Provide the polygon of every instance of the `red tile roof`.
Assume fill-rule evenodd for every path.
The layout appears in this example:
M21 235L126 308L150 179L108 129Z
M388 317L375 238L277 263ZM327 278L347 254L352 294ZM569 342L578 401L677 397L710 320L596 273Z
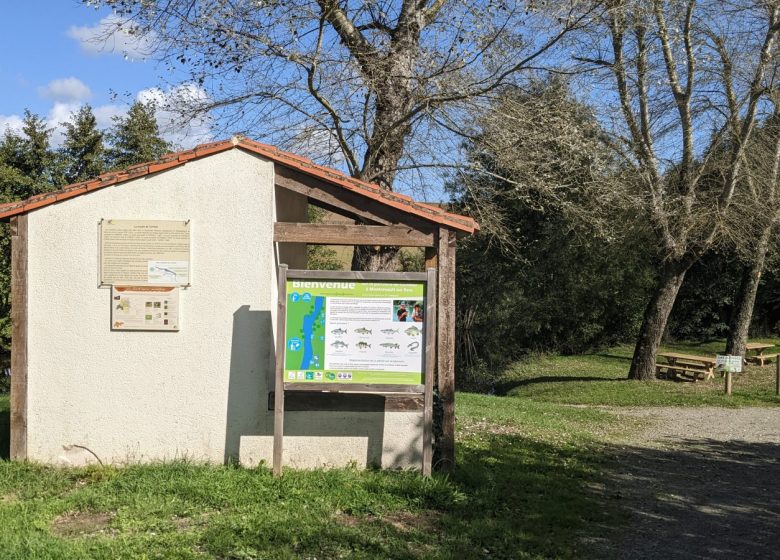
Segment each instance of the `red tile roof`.
M318 165L307 159L243 137L237 137L232 139L200 145L190 150L168 154L158 161L139 164L120 171L103 174L94 179L66 186L57 191L39 194L24 200L0 204L0 221L21 214L96 190L183 165L190 161L228 150L238 148L259 155L276 163L318 178L394 208L455 230L471 234L480 228L473 218L447 212L438 206L417 202L405 195L383 189L376 185L356 179L334 169Z

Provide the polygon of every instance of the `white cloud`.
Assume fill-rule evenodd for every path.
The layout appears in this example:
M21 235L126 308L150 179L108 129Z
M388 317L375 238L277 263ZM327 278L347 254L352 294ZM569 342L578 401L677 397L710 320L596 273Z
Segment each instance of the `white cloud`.
M164 91L159 88L151 88L140 91L137 96L137 100L146 103L152 102L156 108L155 115L162 136L176 147L189 147L212 140L212 119L207 116L193 118L191 115L198 113L198 109L209 101L209 96L204 89L194 84L183 84Z
M95 26L71 26L66 34L77 41L84 52L91 55L110 54L124 55L126 59L139 60L147 58L152 53L154 44L154 34L148 34L142 35L133 24L116 15L110 15L103 18Z
M114 104L108 104L103 106L93 107L93 113L95 116L98 129L105 130L111 127L114 123L113 121L114 117L120 116L126 113L127 108L123 106Z
M92 94L90 88L77 78L72 77L53 80L46 87L40 87L38 90L41 97L59 102L82 102L88 100Z
M0 134L4 134L8 130L15 132L20 133L23 124L21 116L17 115L0 115Z
M166 90L151 88L140 91L136 96L137 101L152 102L155 107L155 116L162 136L175 147L189 147L212 140L212 119L208 117L186 118L195 108L209 101L208 94L200 87L190 84L185 84ZM52 147L59 148L64 140L65 129L62 123L70 121L72 117L83 105L79 100L54 100L45 118L46 126L52 130L50 139ZM98 129L106 130L113 126L115 117L124 116L130 107L124 104L106 104L93 107ZM4 133L6 129L21 132L23 117L19 115L0 115L0 134Z
M73 114L81 108L82 104L78 103L73 103L55 102L47 116L47 126L52 129L51 140L52 147L60 147L64 141L65 129L62 123L71 121ZM112 126L114 117L124 115L127 111L127 106L116 104L107 104L91 108L96 120L96 125L99 130L106 130Z

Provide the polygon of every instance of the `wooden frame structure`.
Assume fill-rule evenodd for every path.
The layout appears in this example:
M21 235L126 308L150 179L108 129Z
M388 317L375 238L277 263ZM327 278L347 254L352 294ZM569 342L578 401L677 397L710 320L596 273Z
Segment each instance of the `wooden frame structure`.
M285 391L344 393L348 394L365 393L405 393L413 395L423 395L423 437L422 474L429 477L432 469L433 420L433 396L435 363L437 308L436 270L432 268L423 273L356 272L301 270L289 270L285 263L278 266L278 291L276 357L275 364L273 471L276 476L282 476L282 465L285 401ZM296 383L286 382L284 374L286 343L286 316L287 296L286 285L288 279L345 280L387 281L392 282L414 281L425 283L425 341L424 384L418 385L311 383Z
M436 278L436 322L434 350L425 354L434 361L431 378L442 409L441 430L435 442L433 469L449 472L455 465L455 379L454 375L455 329L455 272L458 231L387 206L292 169L277 167L276 186L307 196L309 204L361 222L355 225L278 222L274 224L274 241L280 243L301 243L330 245L365 246L421 247L425 248L425 269L434 269ZM279 399L280 390L275 390L275 399ZM277 363L279 358L279 346L277 341ZM411 394L407 403L414 402ZM277 459L281 465L281 454Z

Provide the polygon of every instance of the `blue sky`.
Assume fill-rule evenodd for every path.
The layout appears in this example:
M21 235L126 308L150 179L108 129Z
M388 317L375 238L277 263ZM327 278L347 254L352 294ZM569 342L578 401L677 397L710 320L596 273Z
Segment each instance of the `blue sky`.
M171 93L171 89L158 89L162 68L153 61L143 61L143 45L121 34L114 34L108 43L95 40L104 25L111 20L111 12L105 9L95 10L75 0L28 0L20 2L5 1L3 7L4 16L0 22L0 98L0 132L7 127L17 128L26 107L44 117L53 129L82 103L91 103L101 127L110 126L112 116L121 115L136 98L164 100ZM184 136L169 125L170 115L159 110L158 119L168 138L181 145L188 146L209 139L208 127L204 125ZM59 142L59 133L55 130L54 143Z

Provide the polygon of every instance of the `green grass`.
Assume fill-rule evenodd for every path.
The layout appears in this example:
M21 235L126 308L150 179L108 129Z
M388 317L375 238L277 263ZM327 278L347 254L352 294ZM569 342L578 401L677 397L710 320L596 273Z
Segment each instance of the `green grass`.
M0 394L0 460L9 458L10 434L10 396Z
M615 537L626 517L621 504L597 489L615 458L614 437L635 429L637 425L597 407L568 407L572 404L632 406L676 405L767 406L780 404L774 393L774 367L750 368L736 379L733 398L723 396L721 379L693 384L664 381L642 383L625 380L632 348L622 346L595 355L538 357L514 365L506 374L507 397L458 393L458 469L452 474L423 479L417 473L344 469L321 471L287 471L281 480L274 479L268 469L210 466L182 462L141 466L62 469L0 460L0 553L3 559L219 558L224 559L275 558L528 558L583 558L604 556L593 544ZM0 396L0 458L8 455L8 396ZM714 354L722 348L722 341L699 345L674 345L665 349L700 354Z
M514 397L521 397L539 402L551 402L565 404L619 406L775 406L780 405L780 397L775 396L775 363L763 367L747 366L743 374L735 376L732 397L725 397L723 380L717 373L714 380L691 383L668 381L639 382L626 380L633 349L631 346L620 346L595 354L570 356L539 356L513 364L502 377L501 392ZM725 341L712 341L698 344L690 343L671 344L663 347L662 351L674 351L699 355L713 355L723 352ZM775 353L778 349L769 349L766 353ZM777 341L763 340L772 343Z
M325 471L287 471L281 480L274 479L267 468L214 467L183 463L144 466L61 469L0 461L0 555L5 559L70 558L230 558L584 558L590 549L579 537L607 533L618 524L616 507L588 489L600 479L603 434L622 430L608 413L504 397L458 394L458 469L454 475L425 479L412 472L386 472L345 469Z

